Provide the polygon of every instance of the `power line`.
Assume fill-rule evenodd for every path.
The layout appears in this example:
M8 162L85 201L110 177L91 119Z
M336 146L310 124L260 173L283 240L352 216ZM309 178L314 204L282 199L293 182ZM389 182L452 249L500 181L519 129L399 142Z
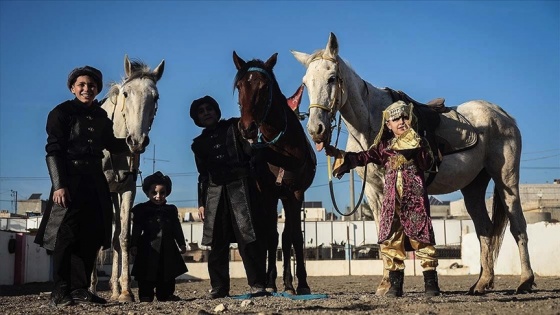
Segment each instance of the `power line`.
M549 156L535 158L529 159L521 160L521 162L537 160L547 159L560 156L560 154L558 154Z
M526 152L522 152L522 156L524 154L535 154L549 152L560 151L560 149L551 149L547 150L538 151Z

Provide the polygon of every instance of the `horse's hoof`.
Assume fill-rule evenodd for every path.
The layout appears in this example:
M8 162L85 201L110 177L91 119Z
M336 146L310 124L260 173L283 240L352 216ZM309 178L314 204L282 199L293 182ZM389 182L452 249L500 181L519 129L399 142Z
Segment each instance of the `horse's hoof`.
M533 287L536 287L536 285L534 282L528 283L530 282L524 282L518 287L515 293L516 294L525 294L532 293L533 291Z
M311 294L311 291L309 287L298 287L297 290L297 295L307 295Z
M389 276L385 277L384 277L379 284L376 290L376 296L385 296L390 287L390 283L388 277Z
M296 295L295 289L291 288L293 289L285 289L285 293L286 291L287 293L292 295Z
M385 296L388 291L388 288L378 288L375 293L376 296Z
M268 287L267 286L266 291L270 293L274 293L277 292L277 287L273 286L275 287Z
M128 303L136 301L135 300L134 295L127 293L122 293L118 298L118 302L124 303Z
M483 289L478 289L476 285L473 285L469 290L467 294L468 295L479 296L487 294L485 293L487 292Z

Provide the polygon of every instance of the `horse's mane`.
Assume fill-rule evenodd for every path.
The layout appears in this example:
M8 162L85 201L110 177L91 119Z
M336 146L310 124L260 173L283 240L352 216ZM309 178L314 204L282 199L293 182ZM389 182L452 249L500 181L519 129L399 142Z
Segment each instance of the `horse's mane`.
M131 67L131 72L130 76L123 78L121 83L113 82L110 85L110 89L105 98L109 98L113 96L118 95L119 91L119 88L128 83L136 79L141 78L147 78L156 82L157 78L156 76L147 64L142 61L138 59L130 59Z

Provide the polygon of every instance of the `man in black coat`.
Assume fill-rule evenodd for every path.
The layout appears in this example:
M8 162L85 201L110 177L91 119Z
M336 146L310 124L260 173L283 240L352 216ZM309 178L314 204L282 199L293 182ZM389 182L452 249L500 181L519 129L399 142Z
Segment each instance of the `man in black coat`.
M190 108L190 115L196 125L203 128L202 134L193 140L192 148L199 174L198 183L199 215L204 222L202 245L212 246L208 259L208 267L212 289L210 295L211 299L228 296L230 288L229 265L229 243L237 242L246 272L251 293L259 295L264 293L266 275L264 242L261 231L263 224L259 224L254 220L259 219L256 198L256 181L251 177L250 154L250 145L241 138L237 126L239 119L220 120L221 113L218 103L209 95L194 101Z
M95 98L102 89L102 73L89 65L72 70L68 77L67 86L75 97L58 105L49 113L46 126L47 135L46 160L52 185L49 201L35 240L40 245L53 254L53 275L55 286L51 295L51 305L56 306L71 305L75 302L92 303L106 303L105 300L89 292L90 279L98 249L110 247L112 227L112 206L108 184L102 170L103 148L115 153L125 153L129 150L125 140L114 138L112 122Z

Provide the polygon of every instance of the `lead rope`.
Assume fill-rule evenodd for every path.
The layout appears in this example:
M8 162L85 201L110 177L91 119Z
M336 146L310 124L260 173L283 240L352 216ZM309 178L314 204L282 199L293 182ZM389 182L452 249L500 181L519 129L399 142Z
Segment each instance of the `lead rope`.
M330 193L331 199L333 206L338 213L343 216L351 216L356 212L360 205L362 201L364 195L367 176L367 163L364 167L364 174L362 182L362 186L359 199L357 203L354 206L353 210L346 214L341 212L338 207L335 199L334 192L334 188L332 180L332 169L331 156L327 156L327 166L329 186ZM337 147L339 136L341 129L341 115L339 112L339 117L337 127L337 134L335 142L335 148ZM350 134L356 141L360 146L362 150L365 150L360 143L356 137L352 134ZM366 91L369 95L369 91L366 84ZM370 126L369 115L368 116L368 126Z

